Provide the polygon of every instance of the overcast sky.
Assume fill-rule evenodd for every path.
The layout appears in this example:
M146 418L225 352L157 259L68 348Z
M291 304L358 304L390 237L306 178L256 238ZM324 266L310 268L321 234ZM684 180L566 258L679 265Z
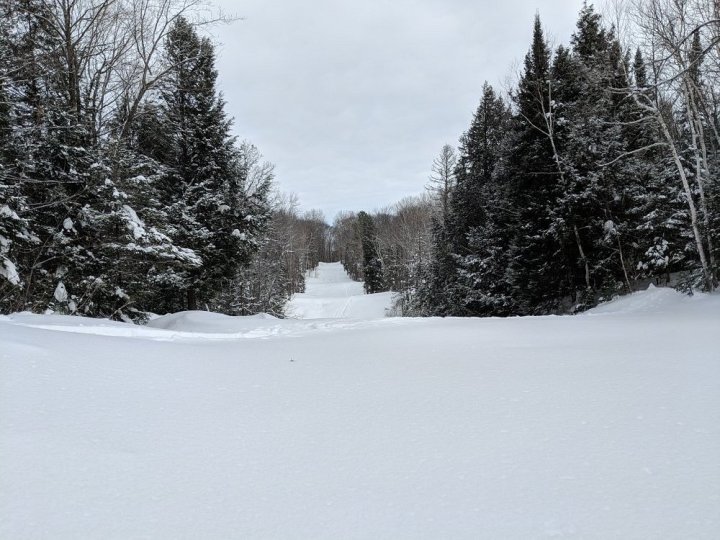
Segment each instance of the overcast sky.
M554 43L569 41L582 0L318 0L220 0L215 3L244 20L212 30L220 43L217 62L220 86L227 102L227 111L235 118L234 131L240 138L251 140L276 168L276 182L281 190L298 194L302 209L321 208L330 222L339 210L376 210L423 191L434 158L446 142L456 147L458 138L467 128L478 103L484 80L503 90L521 63L530 43L534 13L539 12L549 38Z

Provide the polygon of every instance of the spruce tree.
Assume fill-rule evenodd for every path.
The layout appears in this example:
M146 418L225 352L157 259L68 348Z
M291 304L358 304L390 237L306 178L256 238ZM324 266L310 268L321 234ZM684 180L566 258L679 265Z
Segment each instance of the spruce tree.
M10 73L12 66L10 61L11 55L8 28L4 25L0 30L0 309L11 310L16 302L22 282L18 260L18 245L22 238L28 238L27 223L18 214L18 210L24 210L24 200L14 164L17 151L15 147L13 128L13 106L11 102L10 91L12 84Z
M501 158L503 141L509 126L510 112L504 101L489 84L484 83L482 98L470 128L462 138L459 165L456 175L458 179L456 189L452 192L450 217L448 221L448 237L452 252L453 272L452 280L448 287L453 304L451 313L455 315L489 315L507 314L510 303L505 293L506 283L504 276L507 263L506 256L508 244L502 227L507 221L504 187L498 184L496 169Z
M451 192L448 231L451 240L453 253L464 255L467 249L467 234L470 229L483 224L486 220L487 208L486 191L491 182L495 167L500 157L501 144L508 124L509 110L502 98L496 94L492 86L486 82L483 86L483 92L481 100L468 131L461 137L458 166L456 170L456 188Z
M627 265L632 272L631 278L660 278L680 269L686 257L684 251L685 241L682 237L682 232L686 226L685 206L676 187L679 183L670 172L673 165L657 142L662 139L656 123L647 120L647 113L634 99L623 101L620 113L627 152L632 152L622 159L625 176L625 187L623 194L630 228L626 234L630 241L633 249ZM655 98L655 89L649 85L646 65L641 50L636 49L633 60L631 72L633 81L626 81L642 100L652 102Z
M29 225L38 239L28 250L24 250L19 262L24 276L24 308L42 310L47 308L75 313L81 300L89 303L98 284L92 272L98 267L93 251L94 226L87 211L95 202L97 192L93 183L93 166L99 158L89 142L85 121L85 109L71 99L68 58L63 52L63 42L51 25L57 18L57 6L51 3L29 0L23 2L22 9L9 10L10 24L14 31L11 38L13 92L17 100L13 118L17 152L15 156L14 174L22 186L23 195L32 214L29 218ZM67 291L61 295L53 295L56 290Z
M557 230L561 231L572 274L571 289L576 309L592 306L596 302L599 292L613 293L623 286L629 287L629 279L620 279L626 256L625 235L627 229L622 200L625 179L622 175L623 162L617 159L626 149L617 108L619 101L611 89L628 87L622 66L624 59L619 46L610 33L602 27L600 15L596 13L591 5L585 5L581 11L572 41L573 79L577 91L574 99L567 104L567 115L563 120L569 127L562 145L563 187L556 212L558 219Z
M516 111L512 120L502 181L507 187L509 208L515 215L516 220L509 252L508 277L518 312L526 314L550 312L559 309L559 299L568 294L570 278L562 243L553 229L553 210L560 191L560 178L555 153L547 132L547 123L552 105L549 82L551 74L550 55L539 17L535 18L532 45L525 59L523 73L514 97Z
M362 248L364 286L366 293L371 294L384 291L383 278L383 270L381 262L379 258L376 243L376 232L373 218L362 210L357 217L358 235L359 235Z
M238 268L249 264L252 254L257 248L255 237L262 231L269 215L266 203L261 201L268 193L258 193L258 204L247 204L245 189L249 180L242 153L235 150L230 132L230 123L224 110L224 101L216 90L217 72L214 66L214 51L209 39L200 37L188 21L180 17L169 33L166 52L170 75L162 89L162 105L165 132L170 134L169 149L163 163L168 172L160 183L162 199L168 208L172 237L176 243L197 253L203 262L201 266L189 265L177 273L177 280L166 292L174 296L167 307L195 309L209 301L223 280L232 279Z

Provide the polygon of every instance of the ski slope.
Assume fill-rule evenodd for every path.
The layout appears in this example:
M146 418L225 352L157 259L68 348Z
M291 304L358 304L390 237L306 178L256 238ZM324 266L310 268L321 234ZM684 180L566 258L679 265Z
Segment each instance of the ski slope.
M699 295L689 298L665 289L654 289L612 302L581 316L498 319L382 319L384 309L365 319L359 285L348 282L335 266L321 266L305 294L292 302L305 319L277 319L269 316L229 317L197 311L164 316L144 327L72 317L23 314L0 317L0 539L177 539L280 538L347 539L388 538L519 539L536 538L717 539L720 529L720 297Z
M392 302L392 292L365 295L362 282L351 281L340 263L319 263L318 268L310 273L306 278L306 292L294 295L287 308L287 312L290 317L305 319L343 318L364 319L384 317Z

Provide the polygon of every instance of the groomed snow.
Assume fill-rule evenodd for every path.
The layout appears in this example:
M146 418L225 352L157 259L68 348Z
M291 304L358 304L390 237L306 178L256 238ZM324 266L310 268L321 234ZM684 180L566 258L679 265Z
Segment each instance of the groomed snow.
M306 278L306 293L294 295L287 309L289 317L304 319L345 318L352 319L368 319L384 317L392 302L392 292L387 292L368 295L364 294L363 284L349 279L341 264L337 263L319 263L318 268L310 273Z
M0 538L6 539L450 538L524 539L528 538L717 539L720 532L720 296L687 297L664 289L654 289L612 302L582 316L499 319L326 319L339 305L324 302L329 298L351 298L362 291L342 278L339 268L322 266L305 294L326 307L321 319L281 320L266 316L238 318L193 312L163 317L144 327L82 318L21 314L0 318Z

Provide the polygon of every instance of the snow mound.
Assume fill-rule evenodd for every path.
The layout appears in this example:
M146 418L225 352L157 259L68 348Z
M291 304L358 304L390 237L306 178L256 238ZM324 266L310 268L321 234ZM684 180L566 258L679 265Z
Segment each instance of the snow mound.
M18 330L22 327L68 333L112 337L142 338L153 339L169 339L174 337L171 332L149 328L141 325L129 324L125 322L91 318L81 316L52 314L43 315L28 313L18 313L3 317L0 317L0 321L15 326Z
M185 311L157 317L147 323L147 327L178 332L199 332L207 334L234 334L255 329L261 326L265 326L269 320L277 320L277 318L265 313L249 316L230 316L218 313L202 311Z
M76 315L47 314L43 315L26 312L22 312L0 317L0 321L4 321L20 325L31 327L48 329L57 328L61 329L66 327L79 328L79 329L112 328L119 329L131 327L128 323L106 319L93 318Z
M693 308L699 308L701 304L710 309L720 309L720 301L718 297L700 293L690 296L666 287L659 288L651 284L647 290L637 292L611 300L587 311L587 314L593 315L604 314L638 314L661 313L672 313Z

